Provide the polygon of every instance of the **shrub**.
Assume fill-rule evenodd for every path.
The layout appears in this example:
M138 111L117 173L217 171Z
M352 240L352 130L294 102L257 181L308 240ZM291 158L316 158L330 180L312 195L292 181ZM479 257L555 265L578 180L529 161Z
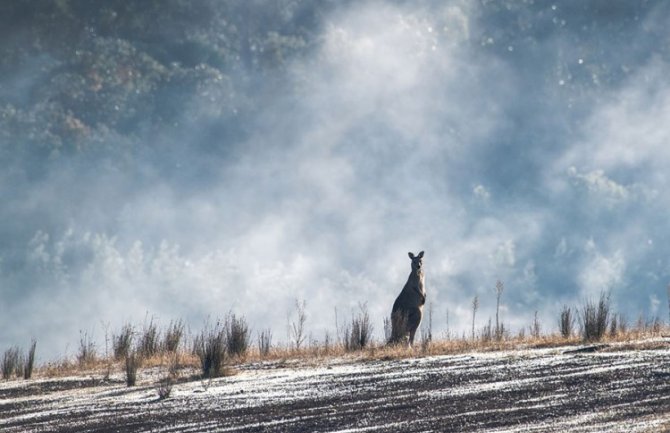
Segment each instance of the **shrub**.
M350 351L354 351L361 350L369 344L370 340L370 323L362 321L358 318L352 319L351 327L347 327L345 330L347 336L345 340L345 350Z
M20 374L21 369L20 364L20 352L18 347L11 347L5 351L2 360L1 368L2 372L2 378L6 380L11 378L15 374Z
M24 360L23 371L23 375L26 380L31 378L34 366L36 347L36 340L32 340L30 348L27 355Z
M368 346L371 340L372 332L372 327L366 305L359 305L360 310L357 316L352 317L351 327L345 331L345 350L350 351L361 350Z
M168 327L163 338L162 349L165 352L172 352L176 353L179 347L182 338L184 333L184 324L182 320L172 321Z
M195 337L193 351L200 361L202 374L204 378L209 378L216 377L222 374L225 359L226 339L226 332L218 322L213 328L206 326L196 338Z
M126 383L128 387L136 386L137 371L141 364L141 356L135 352L131 352L126 355L125 360L125 369Z
M258 345L259 353L261 357L265 357L269 355L271 348L271 344L272 334L270 329L265 329L267 330L261 331L258 335Z
M249 330L244 317L236 317L233 313L227 321L226 332L226 346L228 354L232 356L243 356L245 355L249 345Z
M129 323L125 323L121 329L120 333L117 335L113 335L112 342L114 357L117 360L125 359L130 352L132 346L133 332L133 328Z
M609 293L602 292L597 304L591 300L586 301L581 311L580 322L582 334L582 338L586 341L600 341L605 334L608 326L610 310L610 298Z
M138 349L140 356L145 358L149 358L155 355L159 352L159 336L158 327L152 318L149 322L144 328L141 335L139 343Z
M563 338L569 338L573 333L574 329L574 325L575 319L571 308L564 304L560 314L559 325L559 329L561 334Z

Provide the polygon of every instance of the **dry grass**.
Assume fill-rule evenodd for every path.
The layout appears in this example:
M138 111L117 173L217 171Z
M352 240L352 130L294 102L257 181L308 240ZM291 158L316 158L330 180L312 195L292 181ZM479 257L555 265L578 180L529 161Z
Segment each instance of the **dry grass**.
M24 357L23 374L24 379L31 379L34 367L36 347L37 343L33 338L27 356Z
M22 375L21 364L21 358L20 351L18 347L13 347L6 350L0 362L1 366L0 369L2 372L2 378L6 380L11 378L16 375L17 377Z
M128 387L135 386L137 377L137 370L141 367L142 361L141 354L133 352L126 355L125 362L125 371L126 383Z
M493 339L435 339L427 345L416 344L414 348L410 348L405 345L388 345L373 341L363 349L351 353L343 343L323 345L314 344L296 349L294 345L271 347L269 351L262 353L259 347L250 347L244 357L225 356L225 363L219 376L227 376L235 374L235 366L244 364L261 362L297 366L321 365L326 362L337 359L343 362L364 362L390 360L442 355L451 355L472 352L493 352L497 351L576 346L586 342L576 334L566 339L557 333L538 337L526 336L508 337L497 341ZM612 346L602 349L611 351L630 350L651 350L668 349L670 342L658 339L662 337L670 338L670 327L646 326L636 327L612 335L608 332L598 343ZM115 360L113 354L109 359L99 358L83 366L77 359L67 359L36 367L33 377L60 377L70 375L105 376L108 371L123 372L125 368L125 360ZM196 372L202 369L201 359L191 351L183 349L173 353L159 353L142 360L142 369L160 367L177 371L185 371Z

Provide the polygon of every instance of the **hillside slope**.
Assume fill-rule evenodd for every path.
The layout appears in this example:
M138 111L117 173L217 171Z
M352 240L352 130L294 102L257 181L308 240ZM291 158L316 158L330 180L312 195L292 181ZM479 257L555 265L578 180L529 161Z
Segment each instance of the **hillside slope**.
M128 389L118 374L114 383L103 383L87 376L0 383L0 429L5 432L146 431L173 432L231 431L254 432L317 431L323 432L362 431L521 432L533 431L628 432L667 431L670 421L670 351L664 342L652 350L622 350L614 348L591 353L562 349L537 349L439 356L417 359L368 361L332 360L313 366L284 363L266 363L241 366L237 375L216 380L208 384L197 380L176 385L169 399L158 400L152 371L143 372L145 385Z

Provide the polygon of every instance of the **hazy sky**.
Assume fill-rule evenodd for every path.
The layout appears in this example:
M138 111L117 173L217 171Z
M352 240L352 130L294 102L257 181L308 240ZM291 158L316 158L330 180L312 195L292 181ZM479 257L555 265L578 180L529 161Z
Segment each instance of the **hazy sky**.
M287 315L298 298L306 300L309 332L318 340L335 326L335 307L342 321L366 301L377 333L411 270L407 252L425 250L426 287L434 312L434 333L445 331L447 310L452 333L468 329L472 296L480 295L479 326L494 314L496 280L504 281L502 319L514 332L530 324L537 309L546 331L555 331L561 305L574 305L610 289L615 309L634 322L640 314L668 318L666 287L670 281L670 231L667 220L670 153L670 59L670 5L665 2L592 1L511 3L458 1L413 2L363 1L323 12L305 55L289 58L287 68L272 77L274 90L244 119L246 134L204 134L201 125L217 121L218 93L212 93L211 107L187 96L175 102L183 113L181 134L153 134L133 139L161 152L137 153L131 163L119 164L95 155L53 157L40 176L25 175L33 159L2 156L6 166L0 173L3 227L0 231L0 348L37 338L43 360L75 352L80 329L102 342L104 322L114 330L127 321L140 325L148 313L163 323L182 317L197 330L207 317L223 317L229 310L246 317L254 332L271 326L277 342L285 339ZM0 98L13 101L39 84L39 76L4 77ZM233 77L232 92L253 92L237 87Z

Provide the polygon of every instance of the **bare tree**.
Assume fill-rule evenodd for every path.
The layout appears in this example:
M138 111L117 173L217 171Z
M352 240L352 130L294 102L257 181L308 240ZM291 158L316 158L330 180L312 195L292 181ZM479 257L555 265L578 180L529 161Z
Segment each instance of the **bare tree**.
M531 336L534 338L539 338L541 334L541 326L538 317L538 313L537 309L534 313L534 316L530 331L531 331Z
M450 340L451 338L451 331L449 325L449 318L450 314L448 308L446 311L446 327L445 336L446 340Z
M472 302L472 339L474 342L475 336L475 321L476 313L479 307L479 302L478 295L475 295Z
M335 305L334 309L335 317L335 330L336 344L341 344L340 333L340 329L338 319L338 315L337 308Z
M297 315L296 320L292 322L290 330L293 342L296 350L300 349L306 338L305 330L306 316L306 301L304 300L301 301L296 299L295 306L296 304L296 311Z
M428 328L427 337L429 342L432 342L433 338L433 303L431 302L429 303L428 314Z
M421 330L421 345L423 352L427 351L431 344L433 339L433 305L431 301L428 306L428 324L427 329L423 328Z
M496 284L495 290L496 296L496 321L495 334L496 340L500 340L502 337L503 331L500 325L499 320L499 312L500 302L501 296L504 290L504 285L499 279Z

